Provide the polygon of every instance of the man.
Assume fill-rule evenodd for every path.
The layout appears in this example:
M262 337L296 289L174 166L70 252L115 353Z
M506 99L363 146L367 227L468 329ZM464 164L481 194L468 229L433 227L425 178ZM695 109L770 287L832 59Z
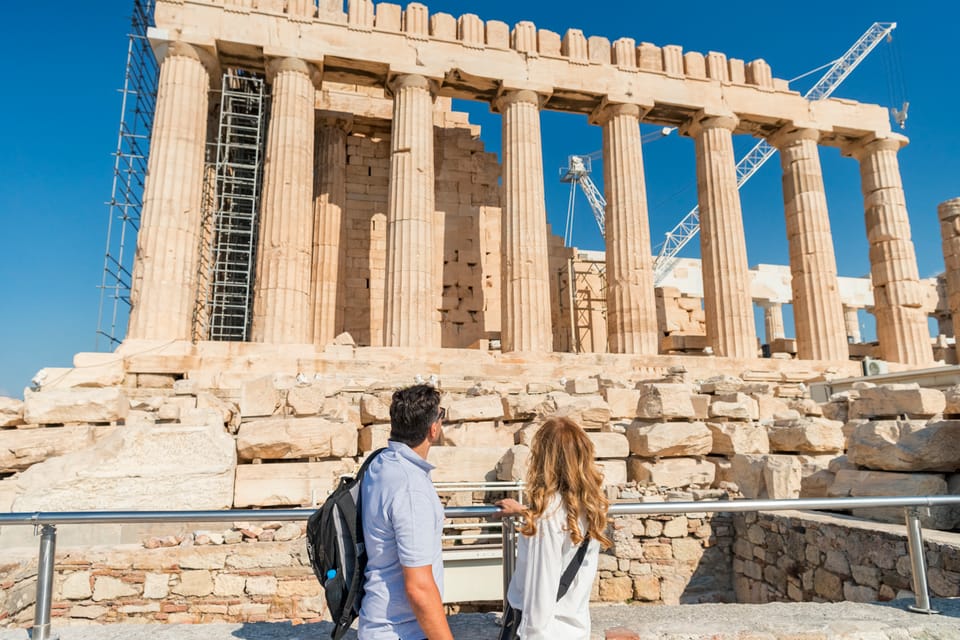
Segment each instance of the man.
M444 412L439 406L440 395L436 389L427 385L418 385L394 392L390 409L391 431L387 449L370 464L361 486L364 539L368 556L364 582L365 591L360 611L358 637L364 640L452 640L441 598L443 575L441 537L444 516L442 507L429 475L434 467L425 460L431 446L440 436Z

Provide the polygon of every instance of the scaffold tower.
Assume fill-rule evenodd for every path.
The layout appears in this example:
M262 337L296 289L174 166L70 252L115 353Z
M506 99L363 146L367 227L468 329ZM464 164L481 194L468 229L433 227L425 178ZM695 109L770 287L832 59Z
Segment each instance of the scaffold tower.
M121 113L114 162L111 195L107 203L109 210L105 255L100 290L95 349L109 350L118 345L125 335L129 309L133 258L142 205L159 70L157 62L147 37L147 29L153 25L154 0L134 0L128 43L127 59L123 86L121 90Z

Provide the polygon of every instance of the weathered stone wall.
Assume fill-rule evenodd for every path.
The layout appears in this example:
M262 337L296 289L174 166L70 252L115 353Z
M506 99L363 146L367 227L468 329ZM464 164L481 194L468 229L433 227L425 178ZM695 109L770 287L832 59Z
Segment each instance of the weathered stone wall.
M738 602L809 601L852 601L861 602L886 601L901 597L912 597L911 567L904 526L864 522L831 515L793 512L734 514L733 521L735 535L733 563L734 581ZM960 592L960 535L927 531L924 535L930 594L936 597L956 597Z

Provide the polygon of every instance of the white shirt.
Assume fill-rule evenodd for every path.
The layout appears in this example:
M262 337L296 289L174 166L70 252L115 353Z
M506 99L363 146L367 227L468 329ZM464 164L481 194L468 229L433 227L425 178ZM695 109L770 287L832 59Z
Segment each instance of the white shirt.
M587 640L590 636L589 600L598 565L599 543L591 539L583 562L566 594L558 602L556 598L562 573L576 554L577 548L566 529L566 511L559 496L554 496L538 521L536 534L531 537L520 534L516 567L508 591L508 603L523 612L518 635L524 640ZM580 532L586 531L586 520L581 517Z

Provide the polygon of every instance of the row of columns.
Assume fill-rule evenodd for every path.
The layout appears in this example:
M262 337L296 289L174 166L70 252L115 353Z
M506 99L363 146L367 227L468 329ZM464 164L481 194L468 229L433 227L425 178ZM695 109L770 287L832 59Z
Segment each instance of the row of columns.
M256 342L325 344L331 340L337 325L340 227L344 204L344 128L336 123L315 124L314 93L320 79L317 69L301 59L283 59L269 64L273 94L265 163L252 334ZM200 225L200 196L210 65L201 52L187 45L174 44L162 62L129 329L130 338L189 338L196 287L196 250ZM393 98L383 341L386 346L440 347L439 301L442 288L435 269L433 95L429 79L414 74L395 77L387 87ZM502 245L503 351L552 351L547 232L540 127L541 96L530 90L504 91L493 104L502 114L503 156ZM607 215L607 304L609 352L655 354L658 347L650 237L639 124L646 111L636 104L606 104L591 119L602 127ZM743 221L737 184L732 136L739 123L732 114L698 114L681 130L695 141L706 322L709 342L717 356L755 358L756 342ZM838 292L836 268L815 129L789 128L769 139L780 151L799 358L846 360L848 330ZM919 307L919 280L896 157L897 140L875 140L848 151L860 161L881 357L914 365L931 359L925 319Z

